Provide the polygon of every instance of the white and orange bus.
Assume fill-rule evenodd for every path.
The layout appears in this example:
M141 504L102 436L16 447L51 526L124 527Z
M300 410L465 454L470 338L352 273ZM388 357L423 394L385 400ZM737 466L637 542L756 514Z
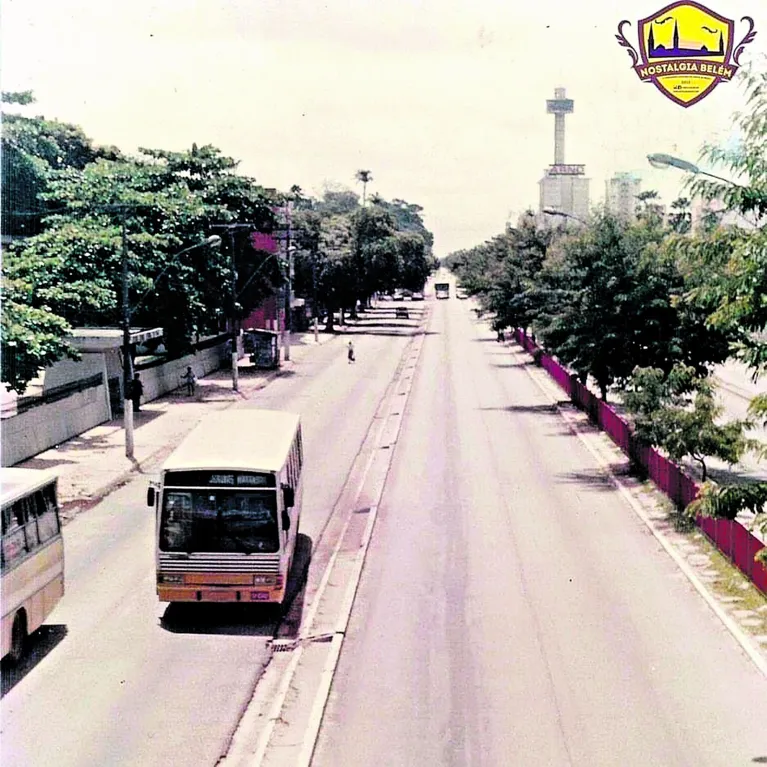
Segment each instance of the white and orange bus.
M157 593L161 602L239 602L282 603L286 595L288 578L295 549L301 514L303 447L299 415L279 411L239 409L207 415L165 461L158 485L149 487L147 502L156 509L156 545Z
M2 657L10 656L12 661L19 662L26 648L28 636L40 627L64 594L64 550L57 496L57 476L47 471L4 467L0 473L2 518Z

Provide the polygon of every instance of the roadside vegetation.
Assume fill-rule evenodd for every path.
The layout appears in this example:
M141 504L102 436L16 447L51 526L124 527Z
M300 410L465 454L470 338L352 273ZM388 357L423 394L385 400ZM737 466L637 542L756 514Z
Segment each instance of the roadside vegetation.
M433 237L423 224L422 207L399 199L388 201L374 194L361 205L358 194L347 188L326 189L319 200L304 194L299 186L280 192L238 172L238 162L215 147L194 145L187 151L142 148L132 157L115 147L97 147L79 127L40 117L19 115L19 108L35 103L32 93L4 93L2 122L3 236L10 241L3 254L2 313L2 381L19 394L47 366L65 356L77 357L66 338L76 326L120 326L125 313L122 296L123 265L127 266L128 306L133 327L162 327L168 355L184 354L198 337L222 332L233 315L240 320L286 283L286 247L293 253L295 295L315 301L332 332L334 312L354 314L376 292L404 288L420 290L436 263L432 253ZM365 196L373 173L362 169L356 175ZM281 243L277 253L257 237L256 233L271 235ZM283 211L292 203L290 233ZM234 307L231 297L234 271Z
M668 216L662 216L656 191L639 194L635 218L626 221L604 210L596 210L585 222L549 216L545 222L530 211L494 238L475 247L451 253L442 262L493 317L495 328L521 328L531 332L539 345L579 375L584 383L593 381L603 400L612 392L619 396L640 438L678 460L690 456L702 469L704 484L699 498L688 508L688 514L711 514L732 519L746 507L760 515L767 502L767 482L716 484L707 480L705 458L715 456L734 465L749 450L763 457L766 448L748 435L756 423L767 425L767 396L753 399L747 419L723 424L710 375L715 365L730 359L742 361L756 378L767 373L767 60L740 73L748 108L734 119L739 142L727 148L706 144L701 151L701 165L733 181L702 175L690 176L685 196L671 203ZM715 202L694 232L691 226L691 198ZM758 521L767 532L767 515L761 515ZM760 555L767 564L767 548Z

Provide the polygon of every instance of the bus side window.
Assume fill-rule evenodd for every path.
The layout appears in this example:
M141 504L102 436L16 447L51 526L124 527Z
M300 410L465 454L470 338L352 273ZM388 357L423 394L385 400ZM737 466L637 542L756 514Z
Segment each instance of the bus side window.
M3 510L4 523L7 519L7 526L2 538L3 560L3 565L6 569L11 567L26 554L27 550L24 528L19 522L20 517L23 521L23 508L20 501L17 502Z
M37 493L37 522L40 542L43 543L58 535L60 529L54 487L50 485Z
M295 487L295 468L294 455L292 449L288 457L288 483L291 487Z
M303 464L303 453L302 436L302 432L299 426L298 437L298 451L299 465L299 469L301 469Z
M37 524L37 500L40 493L36 492L21 501L24 512L25 529L27 548L28 551L32 551L39 546L40 540Z

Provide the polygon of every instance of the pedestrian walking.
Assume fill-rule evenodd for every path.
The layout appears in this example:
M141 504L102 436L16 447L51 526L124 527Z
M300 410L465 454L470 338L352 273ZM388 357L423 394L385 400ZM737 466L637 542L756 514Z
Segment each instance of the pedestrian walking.
M194 395L195 389L196 377L191 367L192 366L188 366L185 374L181 376L182 381L185 383L187 391L187 395L190 396Z
M143 393L143 385L140 379L140 375L136 373L130 387L130 397L133 403L133 408L134 412L140 412L140 404Z
M347 353L348 359L348 363L350 364L356 361L355 356L354 347L351 339L348 343L348 349Z

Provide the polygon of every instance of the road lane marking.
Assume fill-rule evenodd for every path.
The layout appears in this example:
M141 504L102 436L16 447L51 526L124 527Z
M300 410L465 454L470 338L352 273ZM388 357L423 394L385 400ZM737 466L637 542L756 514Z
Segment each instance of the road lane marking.
M352 499L351 509L343 509L347 516L316 591L293 648L287 648L280 643L273 647L263 680L266 686L278 686L268 708L266 722L257 737L255 752L248 745L262 720L254 705L241 719L242 732L235 732L230 751L219 764L246 764L250 767L261 767L273 754L270 750L277 725L285 722L282 716L287 706L289 693L295 689L295 679L306 648L317 645L313 640L324 639L330 646L310 710L308 723L301 733L301 764L309 765L315 749L345 633L350 619L365 560L377 518L378 506L384 490L392 460L391 453L382 454L377 447L394 447L401 429L405 400L400 400L395 396L405 377L405 363L409 360L418 362L425 338L422 332L412 336L378 410L381 422L368 446L364 443L356 461L369 449L369 455ZM352 575L345 584L346 588L332 632L314 634L313 630L323 598L329 592L330 580L336 570L350 559ZM372 468L382 455L381 476L372 494L376 500L369 504L368 515L360 544L354 552L344 551L344 543L353 521L361 519L354 510L358 507ZM285 668L276 669L273 665L275 649L284 658L286 648L292 654ZM396 427L389 444L381 445L381 441L393 421ZM427 313L418 328L423 331L429 318ZM413 380L411 375L407 379L408 393ZM352 465L347 483L355 473ZM269 671L270 666L276 671L277 679ZM342 489L338 502L347 494ZM255 702L258 690L251 702Z

